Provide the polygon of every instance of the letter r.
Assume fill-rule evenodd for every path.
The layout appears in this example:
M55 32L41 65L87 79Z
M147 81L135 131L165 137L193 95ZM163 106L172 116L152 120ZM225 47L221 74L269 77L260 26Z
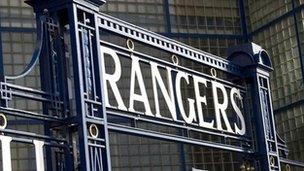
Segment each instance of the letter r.
M117 82L118 82L121 76L121 64L118 56L115 51L109 48L102 46L100 46L101 56L102 60L101 58L102 65L99 66L102 67L102 76L104 80L104 85L103 85L105 97L105 102L107 107L111 107L110 103L109 105L108 91L107 86L107 82L108 82L113 92L118 105L118 109L123 110L127 110L126 106L125 106L118 88L117 86ZM113 74L110 74L106 73L105 58L105 54L107 54L111 56L114 61L115 65L115 70Z

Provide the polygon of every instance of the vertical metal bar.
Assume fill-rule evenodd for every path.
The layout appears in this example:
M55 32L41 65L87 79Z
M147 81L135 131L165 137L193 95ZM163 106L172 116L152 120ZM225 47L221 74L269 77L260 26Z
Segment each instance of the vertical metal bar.
M70 117L69 114L71 113L68 112L70 108L69 101L68 80L68 76L67 71L68 73L69 66L67 66L67 58L65 53L66 47L65 49L64 38L64 24L60 23L59 22L59 27L58 34L60 35L58 39L56 41L56 51L58 54L58 68L57 72L59 78L57 83L59 87L59 92L60 100L63 102L62 107L62 113L60 117L64 118L69 117ZM64 155L64 162L60 162L60 163L64 163L62 168L66 170L72 170L74 167L74 162L71 153L70 148L65 148L63 149ZM73 142L72 135L72 134L67 126L64 130L67 138L71 143ZM61 20L58 20L58 15L55 16L58 22ZM69 143L65 145L69 146Z
M0 82L3 82L4 80L4 67L3 54L2 39L1 24L1 15L0 18ZM7 100L1 100L0 98L0 105L1 107L5 107L7 106L6 101Z
M260 156L261 169L266 171L268 170L272 170L275 168L281 171L280 166L279 157L277 143L276 132L271 102L269 84L269 74L264 72L257 68L253 73L254 74L252 87L253 107L256 119L256 126L258 147L258 151ZM272 156L277 162L271 166L271 160ZM268 86L267 90L264 89L264 86ZM266 81L266 85L264 85L264 81ZM273 144L276 147L272 148Z
M90 171L90 166L89 164L90 162L88 146L87 131L86 117L84 97L83 91L84 93L82 70L82 64L80 48L80 41L77 20L78 22L77 12L77 8L76 4L73 4L68 7L68 11L70 30L71 43L73 67L74 79L75 94L76 108L76 112L79 125L78 126L79 146L80 160L81 164L80 166L80 170L83 170Z
M255 130L255 140L256 144L255 153L254 159L259 163L260 168L255 168L264 171L277 170L281 171L280 165L280 161L275 123L273 113L269 81L269 76L272 69L270 58L266 51L259 46L252 43L249 43L244 45L238 46L231 49L232 55L227 58L237 64L238 63L244 67L244 77L246 81L247 86L250 86L248 94L251 93L253 121ZM241 60L245 60L252 61L245 64Z
M89 55L91 56L89 57L91 62L90 61L90 65L91 71L90 71L92 75L91 74L92 82L92 94L93 92L92 96L95 98L93 100L97 101L95 100L97 100L96 93L96 85L95 74L94 70L95 72L95 67L93 61L94 61L94 57L93 55ZM92 43L92 35L91 37L92 33L90 29L89 31L89 36L90 52L93 52L93 48L91 47L95 44ZM97 36L98 29L95 26L95 36ZM96 22L98 21L95 21L95 25L97 24ZM93 109L93 105L92 103L92 107ZM95 38L98 39L98 37Z
M177 145L179 145L180 151L180 156L181 168L180 166L181 170L186 171L187 170L186 163L186 157L185 153L184 144L180 143Z
M100 39L99 31L98 18L97 14L94 13L94 16L96 36L95 35L97 49L96 50L98 58L98 67L100 75L100 80L99 78L100 84L100 92L102 103L102 114L104 122L103 129L104 127L104 133L105 149L105 153L102 154L104 154L102 157L103 161L102 162L104 169L110 171L112 170L111 165L109 138L108 125L106 112L105 99L105 92L102 90L104 90L102 86L104 85L103 79L101 74L102 72L102 67L104 66L102 62L103 61L101 58L100 46L99 37Z
M171 31L172 33L171 26L170 11L169 0L164 0L163 2L163 6L165 15L163 16L165 16L166 26L166 34L167 32L170 36Z
M43 52L44 57L39 59L40 72L41 90L51 93L52 93L52 87L51 89L52 81L53 81L50 75L52 63L51 65L50 60L50 47L49 49L50 43L50 35L48 30L48 26L44 23L40 23L40 17L36 17L37 28L44 27L44 32L37 32L37 35L39 38L40 34L44 34L44 40L42 40L45 44ZM49 121L48 123L47 121L43 123L44 129L44 134L50 136L51 136L52 132L51 131ZM47 170L53 170L52 165L52 155L47 155L46 157L48 162L47 163ZM42 105L43 109L42 109L44 114L47 115L49 114L49 104L43 101ZM46 153L48 154L52 154L51 151L50 146L46 147ZM41 16L43 15L41 11L36 13L37 16Z
M177 144L180 150L180 154L179 159L181 163L180 168L180 169L185 171L186 169L187 171L186 162L186 157L185 152L184 145L183 143L179 143ZM178 105L177 99L175 98L175 105L177 116L177 118L181 120L182 118L181 119L180 109ZM171 80L174 85L172 86L175 87L175 81L173 80L176 80L176 74L175 72L172 76ZM179 134L182 136L184 136L188 134L184 131L186 130L179 130ZM176 97L177 92L176 91L175 89L174 91L174 97ZM168 79L168 83L169 85L169 81Z
M0 81L3 81L4 79L4 67L3 58L3 54L2 39L2 33L0 30ZM0 29L1 27L1 15L0 17Z
M246 12L244 4L244 0L238 0L239 11L240 13L241 23L242 33L243 31L243 36L245 43L249 42L248 29L247 27Z

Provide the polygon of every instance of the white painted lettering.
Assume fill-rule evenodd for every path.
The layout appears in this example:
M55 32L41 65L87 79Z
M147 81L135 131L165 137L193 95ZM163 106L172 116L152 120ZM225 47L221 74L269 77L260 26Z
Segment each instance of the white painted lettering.
M226 112L226 110L228 106L228 98L227 93L223 84L219 83L215 81L212 81L213 96L215 112L216 117L216 121L217 129L220 130L224 130L222 126L221 119L221 115L223 119L226 126L228 132L234 133L230 125ZM222 92L223 96L223 103L219 103L218 93L218 89Z
M136 101L143 102L145 109L145 114L151 116L153 116L150 106L143 78L142 73L140 67L139 60L137 57L131 56L132 60L131 76L130 95L129 107L129 111L134 112L135 112L134 107L134 101ZM135 91L135 85L136 77L138 82L140 91L141 94L136 94Z
M102 46L100 47L101 51L101 56L103 65L102 68L103 75L102 76L104 80L104 86L103 84L105 96L105 102L107 107L111 107L111 105L109 103L108 95L107 82L108 82L114 94L116 100L118 104L118 109L123 110L127 110L126 106L124 104L120 93L118 88L117 83L119 80L121 76L121 64L118 55L112 49ZM105 62L105 58L104 54L107 54L111 56L114 61L115 65L115 72L112 74L107 74L105 70L106 70Z
M200 126L208 128L213 128L214 124L214 120L213 120L210 122L205 122L204 120L202 107L202 103L207 106L206 95L202 96L200 94L199 84L201 84L207 87L207 80L201 77L195 76L193 76L194 84L194 88L196 99L196 104L198 113L199 123Z
M189 110L188 117L185 111L182 98L181 87L181 80L184 79L188 85L189 83L189 74L184 73L186 72L179 71L176 76L176 88L177 100L181 115L182 115L182 117L186 123L193 123L193 121L196 121L195 107L194 106L195 100L190 98L187 98L187 99L189 106Z
M166 66L167 73L167 77L169 89L169 93L165 86L164 82L162 79L158 69L158 65L154 62L150 62L151 66L152 79L154 98L156 112L155 115L157 117L161 117L161 115L159 107L158 92L157 85L158 85L164 97L166 103L172 116L173 120L177 120L176 111L176 109L174 95L172 83L171 70L171 68L167 67Z
M238 127L236 123L234 123L235 131L236 134L244 135L246 131L245 122L244 116L243 115L240 109L236 104L234 97L234 95L235 93L237 97L241 100L242 100L242 97L239 89L233 88L232 88L230 92L230 97L232 104L232 106L235 111L241 122L241 128Z

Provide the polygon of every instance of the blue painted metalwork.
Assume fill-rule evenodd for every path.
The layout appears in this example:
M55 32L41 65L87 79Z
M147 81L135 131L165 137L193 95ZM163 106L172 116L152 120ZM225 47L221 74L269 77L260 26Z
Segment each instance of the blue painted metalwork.
M169 33L170 35L171 31L171 24L170 11L169 0L164 0L163 2L164 14L166 15L164 15L166 23L166 33Z
M29 28L15 27L0 27L0 32L20 32L33 33L34 31L34 33L38 30L35 28Z
M241 22L242 28L241 26L243 34L243 38L245 42L249 42L248 30L247 26L246 13L244 2L244 0L238 0L239 11L240 13Z
M0 30L0 81L3 81L4 80L3 75L4 77L4 69L3 60L3 56L2 41L2 33ZM0 18L0 28L1 26L1 16Z
M276 134L275 122L273 113L271 97L270 93L269 76L269 72L272 71L272 67L270 59L267 53L260 47L252 43L245 45L234 48L236 49L231 49L230 54L229 59L242 66L245 67L244 73L249 79L249 85L251 85L251 92L254 104L253 105L253 117L255 121L256 139L257 144L256 155L260 163L261 167L255 166L261 170L281 170L280 158L279 154L277 132ZM246 60L243 58L247 58Z
M46 82L42 81L42 90L37 90L9 83L8 82L9 80L22 78L31 72L38 59L40 58L40 65L45 70L40 70L43 80L52 80L52 84L56 82L44 73L52 72L51 70L45 66L50 66L49 64L44 66L44 65L53 56L47 52L53 52L47 48L52 48L52 39L56 37L58 27L52 23L50 18L45 15L40 15L43 20L39 20L38 27L42 29L38 34L38 46L36 52L33 56L29 66L18 76L12 76L4 77L3 73L1 73L2 80L0 85L1 95L1 104L0 111L6 116L16 116L25 119L32 119L34 124L43 125L46 131L44 134L36 134L31 132L14 130L5 128L1 130L2 134L13 137L13 142L28 143L32 144L36 140L43 140L45 147L47 153L51 154L52 150L57 153L65 152L66 158L58 163L61 167L56 170L71 170L70 153L70 148L66 139L53 136L54 127L60 127L66 123L63 118L66 116L60 116L59 113L64 113L60 107L63 101L58 97L58 93L54 93L51 88L46 88L47 84ZM23 99L31 100L40 103L44 108L42 113L10 108L9 105L16 97ZM52 155L47 155L47 168L52 170L52 165L51 163ZM52 104L56 104L60 109L56 109ZM12 123L9 120L8 123ZM63 155L57 155L58 157ZM56 65L54 62L52 64Z
M33 56L31 64L26 68L24 73L16 77L7 77L1 81L0 89L1 95L1 104L0 111L6 115L35 119L37 123L44 122L45 134L34 134L30 132L7 129L0 130L3 134L12 136L14 141L20 141L26 143L32 143L32 139L39 139L44 141L48 146L45 151L50 155L46 158L50 164L46 166L50 171L56 168L52 166L53 152L55 148L55 162L62 161L55 170L111 170L111 163L109 143L109 131L111 131L152 138L231 151L245 154L251 158L250 163L258 162L257 169L268 170L281 170L280 163L294 163L285 159L288 152L283 140L277 136L274 122L269 83L269 73L272 69L268 54L258 46L253 44L231 49L229 60L207 53L157 34L99 12L99 7L105 1L97 0L56 0L52 1L42 0L29 0L29 4L34 7L37 18L46 17L36 28L42 29L37 35L41 40L37 52ZM131 54L145 61L152 61L163 67L167 66L196 75L212 79L224 84L227 88L238 87L244 95L251 94L252 111L248 122L253 133L240 136L225 132L207 129L203 129L196 124L186 124L180 121L174 121L169 119L146 116L139 112L128 112L105 106L105 100L103 88L104 84L101 73L104 66L101 59L100 45L110 47L122 57L127 57ZM205 67L216 69L226 74L230 77L237 78L234 82L213 77L186 67L176 65L141 52L132 51L128 49L104 40L103 30L112 35L118 35L125 39L131 39L146 46L175 55ZM8 82L11 79L16 79L26 76L33 68L38 58L40 62L42 91L16 85ZM41 113L9 108L9 103L17 97L40 102L43 106L43 112ZM140 123L159 125L178 130L178 134L161 132L140 127ZM191 137L189 133L197 133L216 137L221 140L217 142ZM130 121L130 126L117 121ZM181 36L170 33L169 36ZM72 100L75 106L69 104Z
M184 57L193 60L202 64L206 64L220 70L236 75L241 76L240 66L235 65L228 61L215 55L196 49L192 47L173 40L167 38L145 29L141 28L105 14L100 13L98 14L99 20L99 26L114 33L120 34L138 41L167 51Z

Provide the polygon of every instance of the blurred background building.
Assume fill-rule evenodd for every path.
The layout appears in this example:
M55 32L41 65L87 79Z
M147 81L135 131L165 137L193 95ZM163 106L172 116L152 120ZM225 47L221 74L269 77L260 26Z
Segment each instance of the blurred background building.
M282 138L286 140L290 151L289 158L297 160L304 161L304 66L304 0L299 0L107 0L106 4L101 7L101 11L161 34L222 57L226 57L226 51L229 47L251 41L257 43L267 50L271 57L274 70L271 74L271 83L273 103L278 132ZM115 133L110 134L112 165L115 170L184 170L194 168L213 170L239 170L240 165L237 155L223 151L164 142L138 137L129 136ZM34 14L31 7L26 4L21 0L0 0L0 55L3 55L6 75L19 74L31 57L35 45L36 35ZM14 170L32 170L34 163L32 159L33 151L29 146L13 145ZM31 74L23 79L18 80L17 84L36 88L40 87L39 67ZM21 122L14 127L35 132L44 131L40 125L33 125L29 120L27 123ZM14 105L22 109L41 110L41 106L27 101L21 101L15 100ZM19 123L16 117L14 122Z

